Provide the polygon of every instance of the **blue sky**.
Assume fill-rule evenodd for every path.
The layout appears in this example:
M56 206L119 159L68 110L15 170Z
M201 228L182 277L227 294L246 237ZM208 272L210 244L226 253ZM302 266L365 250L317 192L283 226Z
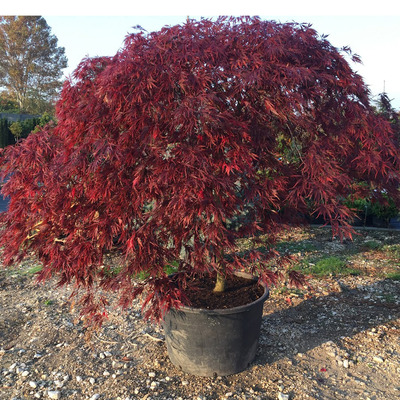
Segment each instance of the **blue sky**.
M353 65L353 69L360 73L375 96L384 90L388 93L394 107L400 110L400 49L400 11L395 0L381 0L377 6L367 0L337 0L324 6L320 0L287 0L277 4L265 0L261 1L207 0L188 5L184 3L171 1L152 1L147 3L117 0L107 2L100 0L94 2L82 0L71 0L60 5L41 4L40 0L26 2L19 0L19 8L3 9L8 5L0 5L0 14L30 14L43 15L59 40L59 45L64 47L69 61L69 66L65 73L70 75L84 56L110 56L115 54L122 45L126 35L133 31L132 26L139 25L149 31L159 30L162 26L183 23L188 16L195 19L220 15L259 15L264 19L273 19L282 22L293 21L311 23L320 34L327 34L331 43L337 47L349 46L355 53L361 56L362 64Z

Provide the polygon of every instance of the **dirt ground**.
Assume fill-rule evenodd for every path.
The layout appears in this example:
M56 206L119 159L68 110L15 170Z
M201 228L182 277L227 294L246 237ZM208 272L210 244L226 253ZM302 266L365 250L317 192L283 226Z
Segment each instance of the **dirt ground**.
M15 270L0 270L0 400L39 399L92 399L122 400L145 399L276 399L285 400L316 399L388 400L400 398L400 281L387 278L391 274L400 272L400 232L390 231L362 230L353 242L342 243L332 239L328 230L314 227L306 231L295 230L283 238L280 246L296 256L306 266L326 257L341 256L354 273L309 279L310 290L272 289L270 299L265 303L259 348L255 361L246 371L232 376L211 378L195 377L179 371L168 359L162 329L142 320L139 303L124 313L119 309L113 309L103 329L92 336L91 342L85 341L85 330L76 310L71 310L69 300L70 288L54 289L54 281L38 286L35 282L33 273L38 265L34 259L28 260Z

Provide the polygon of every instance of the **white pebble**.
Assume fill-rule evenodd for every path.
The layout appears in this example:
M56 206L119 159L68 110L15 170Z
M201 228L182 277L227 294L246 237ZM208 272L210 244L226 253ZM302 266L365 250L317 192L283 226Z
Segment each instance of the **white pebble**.
M90 400L98 400L100 398L100 394L95 394L91 396Z
M158 382L152 381L150 385L150 388L153 390L157 388L159 384Z
M61 395L60 391L52 391L50 389L47 393L50 399L52 399L56 400L60 399Z
M9 367L9 371L12 371L16 368L17 364L15 363L14 363Z
M27 370L23 371L21 375L24 377L27 377L29 375L29 371L25 371Z
M155 377L156 376L155 372L149 372L148 375L150 377Z
M375 362L379 362L380 363L384 362L383 358L376 356L374 356L373 359Z
M76 376L76 381L78 382L82 382L82 380L83 380L81 376Z
M343 367L345 368L349 368L349 360L345 359L343 361Z
M281 392L279 392L278 395L278 400L289 400L289 395L285 394L284 394Z
M30 380L29 385L31 388L36 388L37 387L37 383L33 381L31 381Z
M121 362L118 362L114 360L113 362L112 360L112 367L116 369L123 368L124 366L125 365Z
M111 357L112 356L111 352L107 351L106 351L103 353L105 357Z
M95 379L92 377L90 378L89 379L89 383L93 385L95 383Z
M180 383L184 386L185 386L189 384L189 382L185 380Z
M103 376L109 376L110 375L110 371L109 373L106 369L103 373Z

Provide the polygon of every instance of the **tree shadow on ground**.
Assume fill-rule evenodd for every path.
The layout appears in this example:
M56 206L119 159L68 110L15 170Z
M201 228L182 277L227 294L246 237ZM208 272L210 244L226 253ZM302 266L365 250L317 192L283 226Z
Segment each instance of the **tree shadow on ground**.
M392 321L400 317L400 305L394 296L400 292L400 283L388 280L381 280L370 285L360 286L354 289L343 287L342 292L335 292L323 297L316 297L305 300L296 306L289 306L278 311L269 310L268 299L264 309L269 313L263 318L259 348L254 364L262 365L269 364L284 358L292 358L298 353L305 353L329 341L338 343L343 337L350 337L379 325Z

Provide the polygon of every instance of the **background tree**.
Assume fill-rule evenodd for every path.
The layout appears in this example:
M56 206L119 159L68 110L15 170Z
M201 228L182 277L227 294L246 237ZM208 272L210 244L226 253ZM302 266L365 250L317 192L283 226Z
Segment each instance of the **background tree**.
M384 227L389 227L391 219L399 215L399 209L393 199L386 194L383 195L378 191L367 192L365 197L349 198L345 205L347 205L354 210L357 210L359 223L366 225L380 225ZM400 137L400 125L399 112L393 108L391 101L386 92L382 92L374 102L376 109L376 114L389 122L396 139L397 143L399 143ZM368 185L364 182L359 182L360 188L366 188Z
M0 216L5 228L0 233L5 265L11 265L34 251L44 265L38 279L58 276L60 284L73 283L88 290L83 298L84 312L99 322L104 316L102 307L107 303L96 286L119 293L121 306L129 306L135 297L142 295L149 314L159 319L165 311L185 301L185 287L197 276L225 277L242 268L257 274L266 282L275 282L277 278L287 276L290 283L300 283L300 278L275 249L278 233L297 223L304 223L303 216L311 210L331 224L334 235L351 237L353 231L349 221L354 214L343 202L351 195L360 196L361 189L376 196L389 195L399 204L399 147L389 122L377 115L370 103L369 92L362 78L353 71L346 60L349 49L338 50L307 24L284 24L252 18L230 19L190 21L183 25L165 28L158 32L133 34L126 39L124 47L116 56L83 60L63 89L57 108L57 126L49 125L4 152L1 159L3 176L11 175L2 192L11 197L9 210ZM244 237L252 241L253 249L247 254L237 254L236 239ZM171 280L166 269L173 261L177 266L177 274ZM120 255L118 267L109 261L109 255ZM134 279L139 273L146 278L141 281Z
M9 128L14 137L16 142L18 142L21 137L23 129L21 123L17 121L17 122L12 123Z
M49 104L53 102L61 86L62 69L67 67L67 59L65 55L65 48L57 46L57 37L51 34L51 29L44 18L39 16L1 16L0 21L0 85L6 88L11 95L15 98L21 110L36 113L40 113L49 108Z
M50 121L54 121L52 117L48 114L44 113L42 117L38 118L31 118L20 121L14 122L9 121L7 118L0 118L0 148L3 148L9 145L14 145L19 139L23 139L28 137L31 132L36 132L40 130L44 125Z
M383 92L384 93L379 94L378 99L376 102L377 109L377 113L390 122L393 130L397 136L400 141L400 120L399 116L400 114L398 110L394 109L391 103L392 100L388 97L387 93Z
M6 90L4 90L0 92L0 112L13 113L19 113L19 107L17 102L10 95Z

